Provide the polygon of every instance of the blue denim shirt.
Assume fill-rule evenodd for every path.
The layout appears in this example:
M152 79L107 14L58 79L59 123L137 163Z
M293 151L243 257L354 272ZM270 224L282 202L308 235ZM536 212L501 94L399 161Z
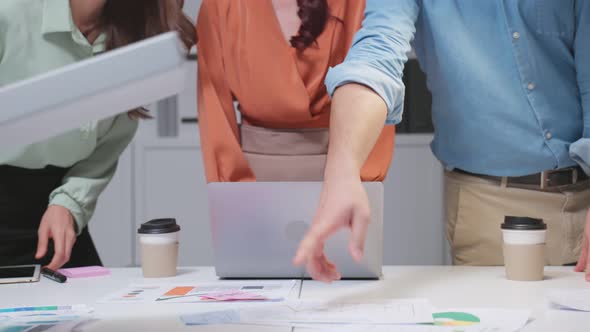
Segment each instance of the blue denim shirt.
M422 68L427 74L427 82L433 96L433 117L435 136L432 146L433 152L448 169L457 168L476 173L501 176L517 176L576 165L572 156L584 155L584 149L590 149L588 144L576 144L577 150L570 155L570 145L583 137L590 138L590 0L504 0L484 1L462 0L367 0L366 18L344 63L330 70L326 82L329 92L346 83L360 83L370 87L383 98L387 105L389 123L398 123L402 116L404 88L402 81L403 69L412 40Z

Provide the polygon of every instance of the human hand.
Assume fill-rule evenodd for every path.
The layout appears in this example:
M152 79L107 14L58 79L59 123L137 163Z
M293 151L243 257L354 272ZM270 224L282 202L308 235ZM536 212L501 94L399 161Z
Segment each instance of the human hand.
M324 250L325 243L333 234L342 229L347 228L351 229L351 236L349 244L349 251L355 261L360 262L363 257L365 240L370 219L370 208L367 194L357 173L345 175L325 181L320 200L320 204L312 225L304 238L301 242L294 260L295 265L305 264L309 274L313 279L325 282L331 282L342 278L336 267L326 256Z
M50 205L43 216L38 231L38 245L35 257L37 259L41 259L47 254L47 250L49 239L52 239L54 244L54 255L50 263L47 267L53 270L57 270L69 261L72 249L76 240L76 235L74 225L74 219L69 210L64 207L56 205Z
M590 209L587 215L586 222L583 239L583 245L580 257L576 266L575 269L576 272L586 272L585 277L586 281L590 281Z

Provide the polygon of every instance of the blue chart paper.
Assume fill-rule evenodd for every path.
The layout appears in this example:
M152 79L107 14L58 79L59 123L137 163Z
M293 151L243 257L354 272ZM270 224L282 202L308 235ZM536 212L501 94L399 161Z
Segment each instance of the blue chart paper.
M18 332L33 331L37 332L46 331L54 331L57 327L59 331L68 331L89 321L90 314L93 310L84 305L77 305L73 306L46 306L30 307L8 308L0 308L0 332Z

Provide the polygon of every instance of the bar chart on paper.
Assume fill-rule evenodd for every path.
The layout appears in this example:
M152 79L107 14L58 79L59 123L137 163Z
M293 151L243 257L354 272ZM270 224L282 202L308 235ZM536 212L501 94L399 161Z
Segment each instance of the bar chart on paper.
M104 303L189 303L219 301L280 301L287 298L294 288L298 281L294 280L269 280L267 281L222 281L202 283L197 283L193 285L164 284L144 285L131 285L115 293L108 296L99 302Z

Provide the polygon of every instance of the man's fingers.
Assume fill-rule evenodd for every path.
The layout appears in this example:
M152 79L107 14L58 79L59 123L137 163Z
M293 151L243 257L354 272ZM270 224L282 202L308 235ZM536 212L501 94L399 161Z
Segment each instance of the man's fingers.
M335 264L334 263L330 261L324 256L324 267L326 272L326 276L329 278L330 282L334 281L339 280L341 279L341 275L338 271Z
M331 234L337 231L340 226L340 224L334 220L330 221L326 221L314 223L299 245L294 261L295 266L304 264L307 259L309 259L312 254L319 251L318 248L322 248L321 252L323 252L323 243Z
M321 271L321 267L319 261L319 259L315 258L309 259L306 265L306 269L310 277L314 280L318 281L322 281L323 277L323 276L320 271Z
M349 248L351 255L355 261L359 262L362 260L364 253L365 242L369 224L370 220L370 212L358 209L354 212L351 228L351 235L350 239Z
M38 241L37 248L35 256L36 259L40 259L44 257L46 255L49 238L49 230L41 224L38 231Z
M576 272L582 272L586 269L588 258L588 238L584 235L582 250L576 266L575 269Z
M327 282L328 283L340 279L340 274L336 270L336 266L331 262L327 259L324 253L324 245L320 244L314 251L311 251L306 261L306 268L309 275L312 279L323 282Z
M307 266L307 270L311 278L318 281L328 283L341 279L340 275L336 269L334 264L330 263L324 256L321 257L315 257L309 260Z
M316 248L319 244L315 242L315 240L309 238L309 235L306 235L302 240L298 248L294 259L293 264L297 266L301 265L305 263L312 258L310 254L317 250Z
M323 252L320 256L314 257L314 259L317 263L319 277L317 280L328 283L332 282L336 280L340 279L340 275L336 269L336 265L329 261Z

